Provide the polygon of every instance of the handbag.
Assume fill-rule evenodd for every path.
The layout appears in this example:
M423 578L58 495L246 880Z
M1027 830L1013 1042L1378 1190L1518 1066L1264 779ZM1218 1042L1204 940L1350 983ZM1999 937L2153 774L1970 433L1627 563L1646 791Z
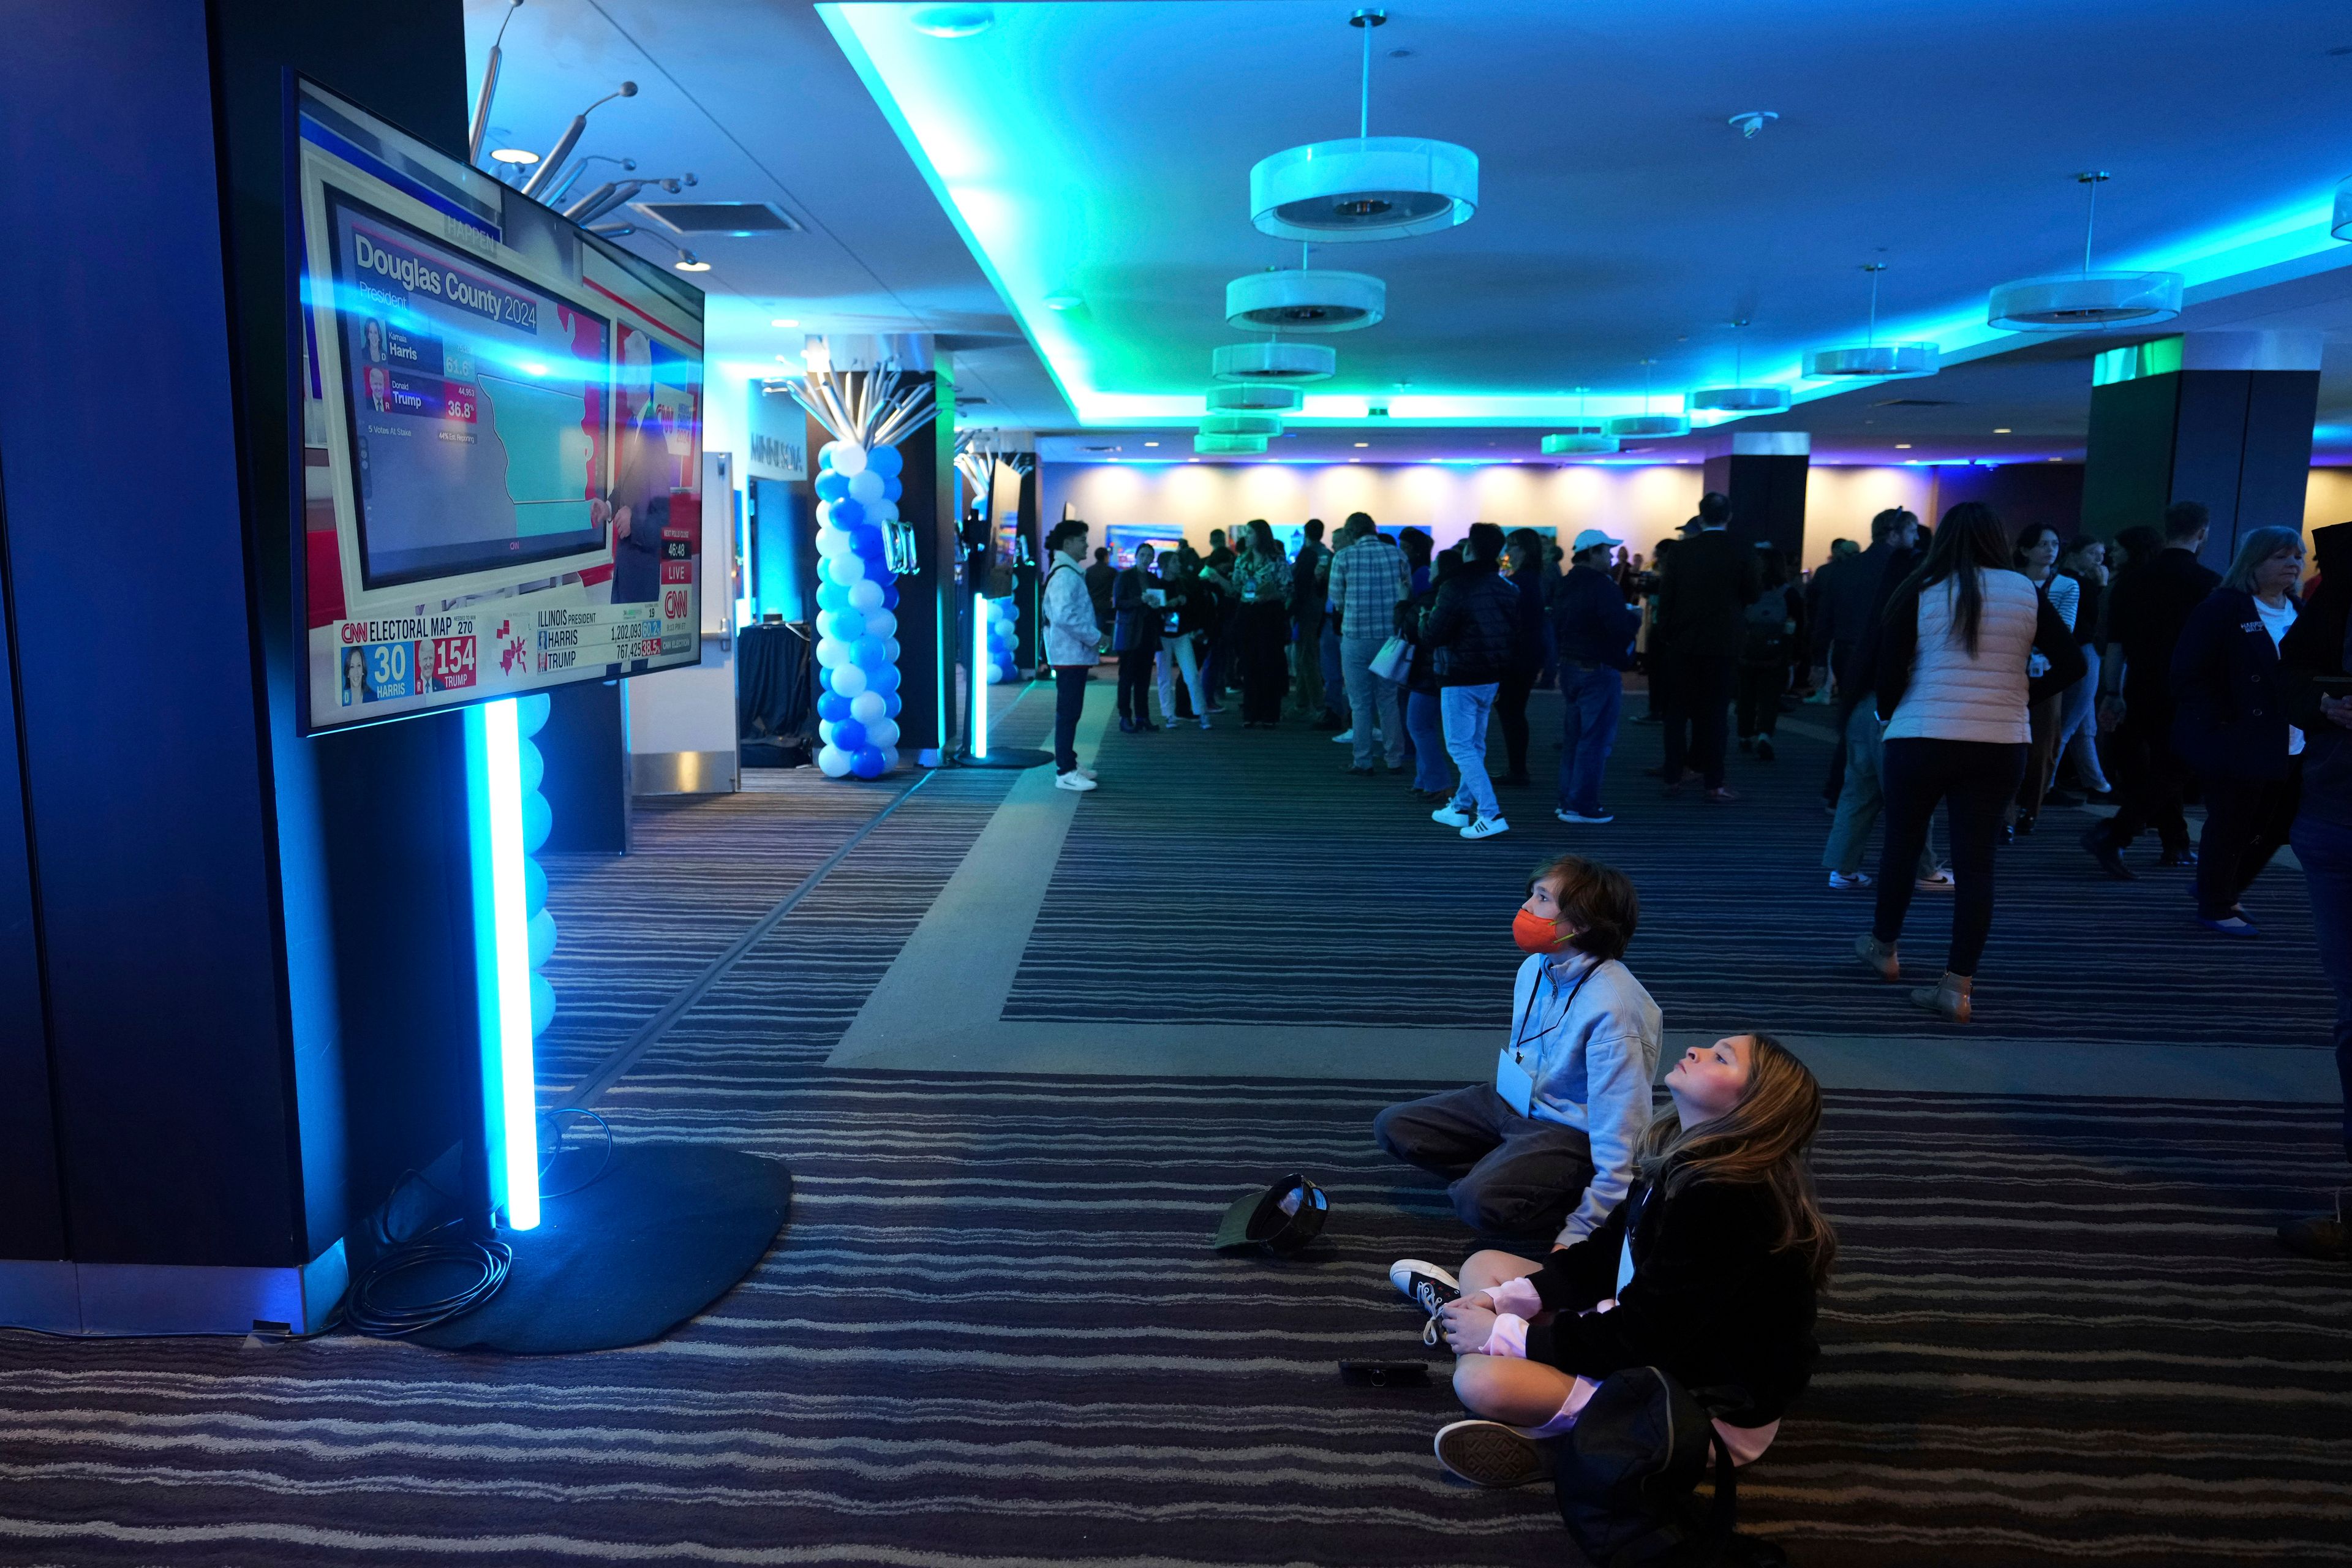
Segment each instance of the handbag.
M1401 635L1391 635L1370 661L1370 668L1372 674L1385 680L1401 683L1404 680L1412 664L1413 646Z
M1599 1568L1631 1568L1643 1563L1691 1568L1729 1561L1771 1561L1749 1555L1761 1543L1735 1536L1736 1485L1731 1457L1704 1405L1671 1375L1652 1365L1611 1373L1596 1389L1555 1452L1555 1493L1563 1521L1581 1553ZM1696 1507L1695 1489L1713 1459L1714 1499L1704 1513ZM1736 1539L1746 1550L1731 1552Z

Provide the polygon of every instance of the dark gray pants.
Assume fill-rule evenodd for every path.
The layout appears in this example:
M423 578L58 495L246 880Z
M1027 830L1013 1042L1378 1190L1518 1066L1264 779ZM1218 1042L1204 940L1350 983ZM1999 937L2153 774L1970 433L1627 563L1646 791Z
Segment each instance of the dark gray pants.
M1375 1117L1374 1137L1387 1153L1449 1179L1449 1194L1462 1221L1483 1234L1551 1238L1579 1205L1594 1173L1588 1137L1573 1128L1519 1115L1491 1085L1477 1085L1391 1107Z

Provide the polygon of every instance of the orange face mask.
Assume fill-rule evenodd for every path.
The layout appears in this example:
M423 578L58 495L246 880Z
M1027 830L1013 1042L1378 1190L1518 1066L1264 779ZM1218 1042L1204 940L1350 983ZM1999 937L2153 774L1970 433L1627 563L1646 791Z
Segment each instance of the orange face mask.
M1538 916L1523 908L1516 912L1513 923L1513 935L1516 943L1523 952L1533 954L1548 954L1561 952L1569 945L1569 936L1561 931L1559 922Z

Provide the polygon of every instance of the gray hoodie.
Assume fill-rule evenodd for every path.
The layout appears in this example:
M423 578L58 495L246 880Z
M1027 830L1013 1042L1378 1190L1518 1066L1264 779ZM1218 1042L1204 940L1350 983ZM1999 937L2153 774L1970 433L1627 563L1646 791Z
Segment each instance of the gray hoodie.
M1514 989L1512 1040L1535 1083L1529 1109L1534 1118L1576 1128L1588 1135L1595 1173L1556 1240L1570 1245L1598 1228L1628 1193L1640 1144L1651 1120L1653 1081L1664 1039L1661 1010L1624 964L1570 949L1557 955L1529 955L1518 971Z

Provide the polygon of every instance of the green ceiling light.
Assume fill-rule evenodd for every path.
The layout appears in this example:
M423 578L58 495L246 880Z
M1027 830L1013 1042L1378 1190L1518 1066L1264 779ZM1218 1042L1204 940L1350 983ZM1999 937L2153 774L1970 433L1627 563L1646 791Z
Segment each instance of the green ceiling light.
M1234 279L1226 288L1226 324L1241 331L1333 332L1370 327L1382 321L1385 311L1385 283L1381 279L1360 273L1304 268L1295 271L1269 270Z
M1267 448L1267 438L1262 436L1223 436L1202 433L1194 437L1194 451L1199 455L1214 456L1263 455Z
M1814 351L1805 357L1805 375L1815 378L1889 379L1934 375L1938 370L1939 345L1932 342L1902 342L1878 344L1874 336L1879 273L1886 269L1886 263L1864 263L1862 268L1871 278L1869 331L1865 344Z
M1202 418L1200 430L1202 435L1252 437L1265 438L1279 436L1283 431L1283 421L1279 416L1271 412L1212 412Z
M1359 137L1293 147L1261 160L1250 172L1250 207L1255 226L1270 236L1310 241L1352 241L1390 239L1441 230L1467 221L1476 209L1478 163L1475 153L1453 143L1421 138L1369 136L1369 106L1371 31L1388 19L1382 9L1356 10L1349 21L1364 34Z
M2150 324L2178 317L2183 303L2184 278L2175 272L2092 271L2091 265L2097 186L2112 177L2103 170L2077 174L2076 178L2090 193L2083 268L2079 275L2034 278L2006 282L1990 291L1987 324L2005 331L2066 331L2126 324Z
M986 5L930 5L917 7L908 16L908 23L917 31L933 37L953 39L972 37L992 27L995 19L992 7Z
M1783 411L1790 405L1791 395L1786 387L1744 384L1744 356L1738 332L1749 323L1744 317L1731 322L1735 331L1735 374L1732 384L1696 389L1685 395L1685 407L1688 412L1708 411L1744 414Z
M1213 375L1220 382L1288 384L1328 379L1336 374L1336 353L1330 348L1315 344L1272 342L1223 345L1213 351Z
M1541 439L1541 450L1546 456L1564 456L1612 454L1621 449L1619 440L1606 434L1600 422L1593 422L1590 428L1574 428L1563 432L1545 435Z
M1240 384L1213 387L1206 394L1206 405L1209 410L1260 410L1284 412L1298 409L1303 395L1295 386L1261 384Z

